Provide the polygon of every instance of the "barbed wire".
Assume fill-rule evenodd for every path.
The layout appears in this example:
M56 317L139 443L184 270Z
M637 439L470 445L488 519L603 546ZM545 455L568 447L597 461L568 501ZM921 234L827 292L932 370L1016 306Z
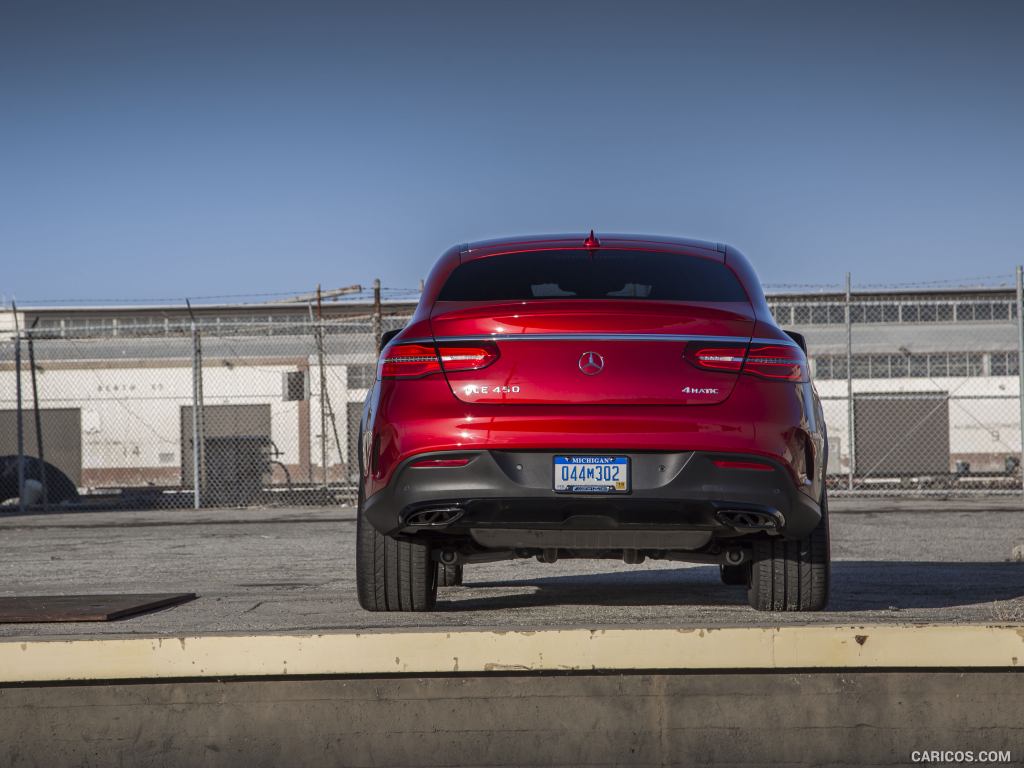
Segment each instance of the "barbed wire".
M20 299L17 303L27 305L48 305L61 304L76 305L100 303L119 304L144 303L160 304L171 303L179 303L184 304L186 300L192 302L219 299L280 297L296 296L302 291L279 291L277 292L259 292L240 294L227 294L204 296L172 297L131 297L111 298L107 297L66 299Z
M822 283L818 284L814 283L765 283L761 286L768 292L779 290L805 290L819 292L831 292L843 290L842 284Z
M5 303L8 310L14 300L21 308L59 306L124 306L129 305L182 306L189 302L193 304L251 299L291 301L303 305L314 299L310 290L232 293L190 296L152 297L124 297L8 299ZM893 291L944 287L968 289L1014 287L1013 274L999 274L934 280L881 283L854 283L852 287L854 291L873 290L886 290ZM773 294L783 292L836 293L846 290L843 283L795 283L769 282L762 285L766 293ZM366 301L374 299L374 290L368 286L361 286L348 293L324 296L322 302L331 304ZM422 292L420 287L380 287L381 299L392 301L417 301ZM254 303L272 303L272 301Z
M14 300L21 307L43 306L134 305L146 304L160 306L171 305L184 305L187 301L193 304L223 300L248 299L271 299L276 298L285 301L293 300L296 305L304 304L314 300L310 290L262 292L191 296L155 297L116 297L37 299L12 299L6 302L8 309ZM322 300L325 304L373 299L374 293L372 287L362 286L360 290L341 295L324 296ZM401 297L419 297L420 288L381 288L382 297L392 298Z
M995 275L955 278L940 280L906 282L888 283L857 283L856 288L905 288L947 286L963 288L982 287L986 281L999 280L1003 281L995 286L985 286L994 287L1012 286L1015 277L1011 274Z
M982 287L1012 287L1014 282L1013 274L1003 274L924 281L912 281L885 283L853 283L851 287L855 291L868 289L877 290L901 290L944 286L967 289ZM845 291L845 285L838 283L764 283L763 287L767 293L785 290L798 290L823 293ZM996 284L989 281L1001 281Z

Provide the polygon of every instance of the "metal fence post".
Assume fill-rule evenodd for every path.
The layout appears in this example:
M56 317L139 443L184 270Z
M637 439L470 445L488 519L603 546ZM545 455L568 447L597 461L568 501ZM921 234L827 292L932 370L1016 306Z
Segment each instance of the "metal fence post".
M37 378L37 370L34 351L34 341L32 333L38 320L37 316L34 321L27 340L30 369L30 378L32 391L36 447L36 453L38 460L39 477L42 485L42 503L44 512L48 510L48 489L42 425Z
M26 512L25 485L26 476L25 465L24 440L24 423L21 360L21 336L16 307L12 302L12 309L14 313L15 333L15 367L16 389L16 428L17 452L18 456L17 463L17 475L19 502L19 512Z
M1018 374L1019 382L1018 397L1021 419L1020 423L1021 437L1020 465L1022 480L1022 493L1024 493L1024 268L1020 264L1016 268L1016 304L1018 339Z
M322 297L320 283L316 288L317 308L317 321L315 335L318 350L321 424L320 436L322 475L322 484L325 491L329 487L328 468L328 461L327 424L328 418L327 379L325 365L324 334L322 311Z
M847 339L846 360L847 376L848 446L848 490L853 491L854 485L855 442L854 435L854 412L852 374L852 308L851 273L847 272L845 278L845 319Z
M202 377L201 344L198 326L193 316L191 323L192 349L193 396L192 401L192 421L194 508L199 509L202 503L201 494L201 455L203 447L200 412L202 400Z
M373 344L379 352L381 347L382 325L381 284L380 278L374 280L373 286L374 300L373 298L374 305L372 321Z

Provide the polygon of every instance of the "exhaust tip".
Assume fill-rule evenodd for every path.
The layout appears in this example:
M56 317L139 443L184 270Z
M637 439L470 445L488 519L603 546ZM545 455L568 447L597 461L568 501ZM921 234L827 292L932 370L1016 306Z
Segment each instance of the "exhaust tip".
M785 519L781 512L774 510L765 511L757 510L737 510L723 509L716 512L716 519L721 523L738 531L750 532L757 531L779 531L785 526Z
M437 507L429 507L413 511L406 516L405 525L409 527L443 527L451 524L463 516L464 510L457 506L439 506Z

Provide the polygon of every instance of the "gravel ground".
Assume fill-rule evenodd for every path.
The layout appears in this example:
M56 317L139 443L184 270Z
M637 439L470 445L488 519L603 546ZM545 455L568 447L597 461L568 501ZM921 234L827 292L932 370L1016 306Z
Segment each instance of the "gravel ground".
M636 567L613 561L560 561L550 566L526 559L466 567L466 586L441 590L437 612L426 614L373 614L362 611L356 602L354 576L354 519L352 509L309 509L100 512L23 515L0 512L0 577L4 595L196 592L200 599L169 609L109 623L0 624L0 637L29 637L311 631L382 628L526 628L572 626L744 626L816 623L845 625L881 622L982 623L1024 623L1024 563L1012 561L1013 546L1024 544L1024 510L1019 499L989 501L833 502L833 592L829 611L817 614L763 614L747 608L743 588L721 586L716 567L650 562Z

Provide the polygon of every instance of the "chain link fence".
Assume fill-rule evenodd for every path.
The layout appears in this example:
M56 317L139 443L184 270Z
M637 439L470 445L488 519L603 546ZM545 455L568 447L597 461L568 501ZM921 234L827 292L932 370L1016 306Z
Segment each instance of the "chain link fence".
M875 495L1022 494L1020 300L1010 290L963 290L920 293L878 291L792 297L771 304L779 325L801 331L807 339L816 386L822 399L829 436L828 483L834 494Z
M0 501L36 507L187 507L354 504L358 469L358 432L364 398L375 380L378 343L383 332L404 327L413 302L350 308L344 315L319 318L308 306L270 310L236 306L221 312L122 313L113 317L70 311L58 321L53 313L22 313L35 327L21 327L0 343ZM836 495L1022 494L1021 453L1020 299L1011 290L875 291L776 294L768 300L781 327L804 333L829 432L828 485Z
M115 332L108 327L21 331L21 397L15 374L16 342L0 345L0 495L10 502L23 486L26 505L153 508L354 503L356 494L358 432L363 401L374 380L379 339L384 332L404 326L409 316L382 312L319 320L300 316L197 319L194 325L187 317L159 323L119 324ZM18 477L19 433L25 459Z

